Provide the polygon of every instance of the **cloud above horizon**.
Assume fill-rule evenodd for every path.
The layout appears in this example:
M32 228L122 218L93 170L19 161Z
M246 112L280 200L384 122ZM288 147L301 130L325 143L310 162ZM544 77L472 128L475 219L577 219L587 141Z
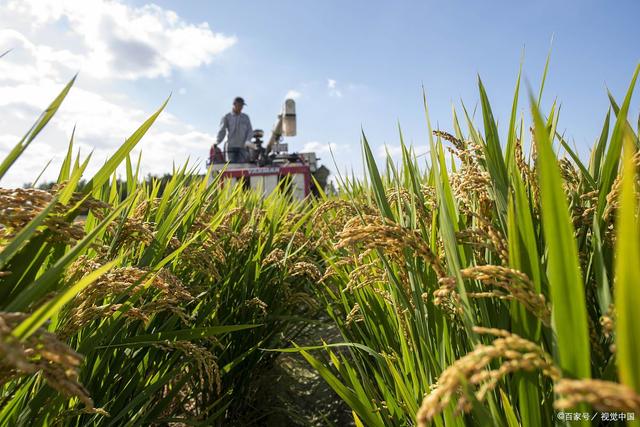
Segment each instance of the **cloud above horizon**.
M337 81L333 79L328 79L327 82L327 87L329 91L329 95L335 97L341 98L343 94L342 95L342 91L338 89L337 85Z
M299 99L302 95L302 93L296 90L292 89L290 90L289 90L285 96L285 99L295 99L293 100Z
M140 7L132 7L119 1L97 0L12 0L0 5L0 20L9 24L0 30L0 52L12 50L0 60L0 159L5 156L76 72L80 69L80 77L66 98L57 114L2 180L1 186L20 186L33 180L49 160L54 159L44 179L52 179L65 152L73 128L77 125L76 146L85 155L93 152L93 159L86 173L87 177L154 111L140 105L118 90L118 81L145 79L169 79L173 72L207 66L237 42L236 37L213 32L208 23L189 23L172 11L151 4ZM143 173L159 174L170 169L174 161L180 163L191 157L202 156L214 140L213 136L196 128L165 110L137 148L143 150Z
M322 143L318 141L309 141L302 146L301 152L314 152L318 154L334 152L334 154L339 147L336 143Z
M139 7L133 7L114 0L10 0L5 10L16 18L28 21L32 30L61 23L73 34L78 45L76 53L66 57L72 61L69 65L98 78L135 79L142 78L169 77L173 69L190 69L211 63L215 57L237 43L236 37L213 32L208 23L192 24L181 19L175 12L150 4Z

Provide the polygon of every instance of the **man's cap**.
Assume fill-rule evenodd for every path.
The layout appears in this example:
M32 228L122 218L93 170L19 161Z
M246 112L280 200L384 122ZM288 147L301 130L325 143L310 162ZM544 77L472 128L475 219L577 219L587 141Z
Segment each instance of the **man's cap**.
M239 103L243 105L247 105L243 98L241 97L236 97L233 102L235 103L233 104L238 103Z

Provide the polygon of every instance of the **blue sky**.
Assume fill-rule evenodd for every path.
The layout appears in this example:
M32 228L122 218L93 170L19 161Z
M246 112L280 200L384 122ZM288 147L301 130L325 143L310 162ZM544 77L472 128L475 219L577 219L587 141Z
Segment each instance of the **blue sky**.
M524 50L524 78L537 90L553 35L552 55L543 104L547 109L555 97L562 103L560 127L584 154L597 136L608 105L606 86L621 99L640 57L639 1L563 1L516 2L372 1L156 1L153 7L143 0L114 3L102 0L83 1L100 5L78 11L78 0L24 1L1 0L0 18L11 18L8 28L23 35L40 53L43 45L58 53L45 66L61 68L49 81L40 84L61 85L66 66L71 77L74 63L80 68L79 88L81 100L56 123L60 131L43 135L43 146L59 148L42 150L25 165L27 171L48 154L58 160L73 123L78 123L79 141L83 141L83 121L90 128L81 146L105 156L127 135L128 122L114 111L120 105L129 118L147 115L172 91L167 118L142 146L145 170L156 174L187 158L204 159L221 115L228 111L234 95L243 95L249 104L246 110L255 126L269 131L286 93L298 96L298 136L288 141L291 149L317 148L328 163L327 145L333 143L340 167L361 171L359 142L361 126L378 154L386 143L392 152L398 144L397 123L401 124L406 140L424 152L427 138L420 85L426 88L432 122L449 131L452 105L459 107L461 99L472 110L477 101L477 74L483 78L498 121L507 122L518 67ZM101 29L90 37L80 31L89 20ZM91 94L110 104L92 113ZM17 122L0 119L0 144L11 139L2 135L4 128ZM69 50L75 60L56 65L64 50ZM0 32L0 49L16 39L5 35L5 43ZM523 95L519 109L526 113L529 105ZM632 109L634 123L639 111L637 97ZM96 122L115 120L114 129ZM0 111L16 107L0 101ZM134 18L136 30L125 28ZM24 111L26 129L31 110ZM17 51L13 62L23 60ZM27 179L22 172L15 180ZM14 129L6 135L20 134Z

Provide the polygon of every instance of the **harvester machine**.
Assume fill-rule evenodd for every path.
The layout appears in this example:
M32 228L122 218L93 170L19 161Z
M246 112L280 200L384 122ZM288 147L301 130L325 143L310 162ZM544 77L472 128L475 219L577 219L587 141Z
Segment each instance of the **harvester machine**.
M288 144L283 143L284 137L296 136L297 131L296 118L296 106L294 99L287 99L284 103L282 111L277 118L266 146L262 146L264 133L261 129L255 129L251 143L247 146L249 162L245 163L228 163L221 152L211 152L209 162L211 169L210 181L220 174L220 183L229 181L242 183L244 187L254 189L266 195L276 190L289 191L293 198L301 200L316 192L315 184L312 176L316 175L316 181L324 187L328 173L327 169L323 166L318 167L316 163L319 159L314 152L294 153L288 152Z

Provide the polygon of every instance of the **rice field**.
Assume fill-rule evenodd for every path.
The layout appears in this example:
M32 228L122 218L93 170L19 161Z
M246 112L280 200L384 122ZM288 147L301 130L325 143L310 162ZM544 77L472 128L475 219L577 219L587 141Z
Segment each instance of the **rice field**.
M301 356L350 410L354 426L495 425L499 426L600 425L604 414L616 414L616 424L637 425L640 414L640 306L639 127L628 112L640 65L620 101L610 95L611 106L588 159L581 158L557 131L561 113L555 104L543 109L540 94L522 96L518 77L506 134L501 136L485 90L480 80L481 126L464 110L455 112L449 129L432 129L424 97L431 156L426 163L402 142L402 162L377 163L364 133L361 146L367 175L361 180L338 176L339 194L293 203L283 191L264 197L237 186L210 184L189 164L172 171L171 179L144 181L139 175L140 161L129 154L161 113L165 104L134 132L93 177L84 177L89 159L75 155L73 137L55 185L49 190L0 188L0 425L128 426L167 425L266 425L259 379L283 353ZM0 165L0 181L59 108L73 86L71 81ZM339 331L340 339L300 345L301 334L311 332L324 318ZM115 169L124 167L127 182L118 181ZM518 116L520 105L527 106L527 120ZM319 425L333 425L327 417Z

